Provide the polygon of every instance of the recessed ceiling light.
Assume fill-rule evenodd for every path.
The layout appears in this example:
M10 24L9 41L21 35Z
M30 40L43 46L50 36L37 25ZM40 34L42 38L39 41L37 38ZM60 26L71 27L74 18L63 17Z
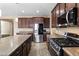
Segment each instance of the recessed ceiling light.
M23 13L26 11L22 10L22 14Z
M36 13L39 13L41 11L37 10L36 9Z

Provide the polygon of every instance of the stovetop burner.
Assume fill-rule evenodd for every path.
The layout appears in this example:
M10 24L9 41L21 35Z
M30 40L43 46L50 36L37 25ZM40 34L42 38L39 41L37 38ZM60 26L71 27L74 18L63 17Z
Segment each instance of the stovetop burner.
M55 39L52 41L57 42L55 43L62 47L79 47L79 44L72 40L68 38L67 39L65 38L59 38L61 39L57 38L59 39Z

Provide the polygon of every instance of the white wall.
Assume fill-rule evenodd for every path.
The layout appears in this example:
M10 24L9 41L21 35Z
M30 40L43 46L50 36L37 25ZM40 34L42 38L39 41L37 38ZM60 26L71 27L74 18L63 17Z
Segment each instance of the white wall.
M17 32L18 34L18 18L15 18L13 22L14 24L14 34L15 36Z
M1 34L8 34L12 35L12 23L8 21L2 21L1 19Z

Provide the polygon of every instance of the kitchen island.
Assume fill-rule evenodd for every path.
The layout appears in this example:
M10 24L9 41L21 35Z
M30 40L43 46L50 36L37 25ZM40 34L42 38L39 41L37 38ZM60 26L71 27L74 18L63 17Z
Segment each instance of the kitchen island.
M5 38L1 38L0 41L0 56L10 56L8 55L13 56L19 56L22 55L20 56L27 55L28 55L29 52L31 47L31 42L32 38L31 35L16 35L14 36L10 36Z

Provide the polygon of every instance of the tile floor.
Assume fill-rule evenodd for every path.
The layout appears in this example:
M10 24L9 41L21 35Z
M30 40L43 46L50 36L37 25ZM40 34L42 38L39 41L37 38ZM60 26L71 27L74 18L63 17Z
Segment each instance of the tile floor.
M42 43L36 43L32 42L32 45L31 50L29 54L29 56L50 56L50 54L47 48L46 42Z

